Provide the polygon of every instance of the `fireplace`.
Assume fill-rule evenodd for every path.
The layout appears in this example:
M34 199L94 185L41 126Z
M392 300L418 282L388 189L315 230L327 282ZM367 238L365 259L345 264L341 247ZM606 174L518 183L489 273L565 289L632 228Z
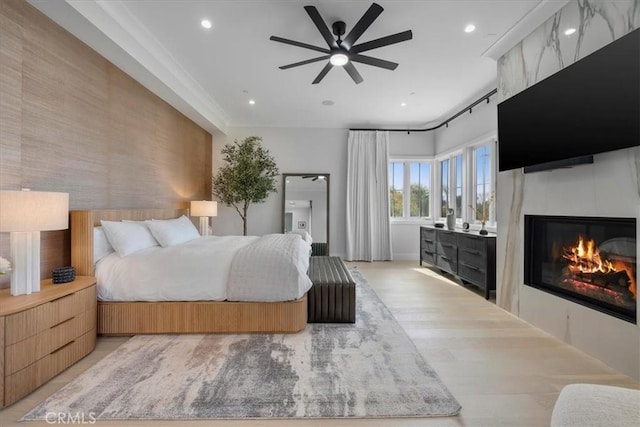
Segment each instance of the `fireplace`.
M637 298L636 237L636 218L576 217L525 215L525 284L636 324Z

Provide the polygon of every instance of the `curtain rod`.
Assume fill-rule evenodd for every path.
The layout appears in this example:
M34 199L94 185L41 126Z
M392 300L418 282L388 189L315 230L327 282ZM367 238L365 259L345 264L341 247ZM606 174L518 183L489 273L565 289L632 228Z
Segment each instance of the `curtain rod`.
M401 132L422 132L435 130L441 127L446 125L448 128L448 123L466 112L472 113L472 108L486 100L488 104L490 97L497 93L497 87L491 91L475 101L452 116L448 118L438 125L434 127L422 129L400 129L360 128L350 128L349 131L378 131Z

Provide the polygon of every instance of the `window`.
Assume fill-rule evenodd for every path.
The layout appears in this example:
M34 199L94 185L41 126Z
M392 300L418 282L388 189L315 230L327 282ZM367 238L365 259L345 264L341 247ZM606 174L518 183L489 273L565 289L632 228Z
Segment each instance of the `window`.
M409 164L410 170L410 217L429 217L429 203L430 179L431 167L430 163L422 162L413 162Z
M404 179L404 163L400 162L389 162L389 195L390 217L395 218L404 216L404 193L403 189Z
M455 172L454 181L455 185L454 189L455 193L455 214L458 219L462 218L463 194L463 158L462 153L454 157Z
M390 217L399 219L422 218L430 216L431 173L431 162L427 161L402 161L394 160L389 162L389 185Z
M492 197L491 166L491 146L489 144L480 146L474 148L475 176L474 175L475 197L475 214L472 218L477 221L481 221L484 213L489 220L490 214L490 198Z
M445 218L449 207L449 159L440 161L440 181L441 197L441 201L440 216Z

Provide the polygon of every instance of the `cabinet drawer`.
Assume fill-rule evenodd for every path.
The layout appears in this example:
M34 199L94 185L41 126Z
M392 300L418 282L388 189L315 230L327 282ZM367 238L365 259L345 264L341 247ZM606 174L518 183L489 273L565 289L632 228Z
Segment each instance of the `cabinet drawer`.
M430 264L435 265L435 255L431 252L423 250L421 252L421 261L426 262Z
M96 330L93 329L75 340L63 347L58 349L25 368L7 376L5 382L5 397L4 402L5 406L11 404L30 393L38 387L89 353L95 346L96 334Z
M438 230L438 243L445 243L456 246L457 244L456 233L451 231Z
M6 347L5 352L5 375L9 375L20 370L42 358L57 349L62 347L95 327L95 308L67 320L24 340Z
M435 230L427 228L421 227L421 239L433 243L435 243L435 238L436 238L435 234Z
M458 273L459 277L472 283L485 290L487 286L487 275L485 270L476 267L468 265L460 261L458 264Z
M458 260L460 263L464 263L470 266L482 269L484 271L486 270L487 256L486 251L481 251L469 248L458 247Z
M448 272L453 273L457 273L457 259L451 258L437 254L436 257L436 266Z

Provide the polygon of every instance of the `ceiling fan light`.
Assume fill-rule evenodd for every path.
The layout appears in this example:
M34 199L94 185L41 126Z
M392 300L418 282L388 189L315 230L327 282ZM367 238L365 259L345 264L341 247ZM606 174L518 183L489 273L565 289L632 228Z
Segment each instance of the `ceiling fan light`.
M335 66L343 66L348 63L349 59L348 56L342 53L337 53L330 56L330 63Z

